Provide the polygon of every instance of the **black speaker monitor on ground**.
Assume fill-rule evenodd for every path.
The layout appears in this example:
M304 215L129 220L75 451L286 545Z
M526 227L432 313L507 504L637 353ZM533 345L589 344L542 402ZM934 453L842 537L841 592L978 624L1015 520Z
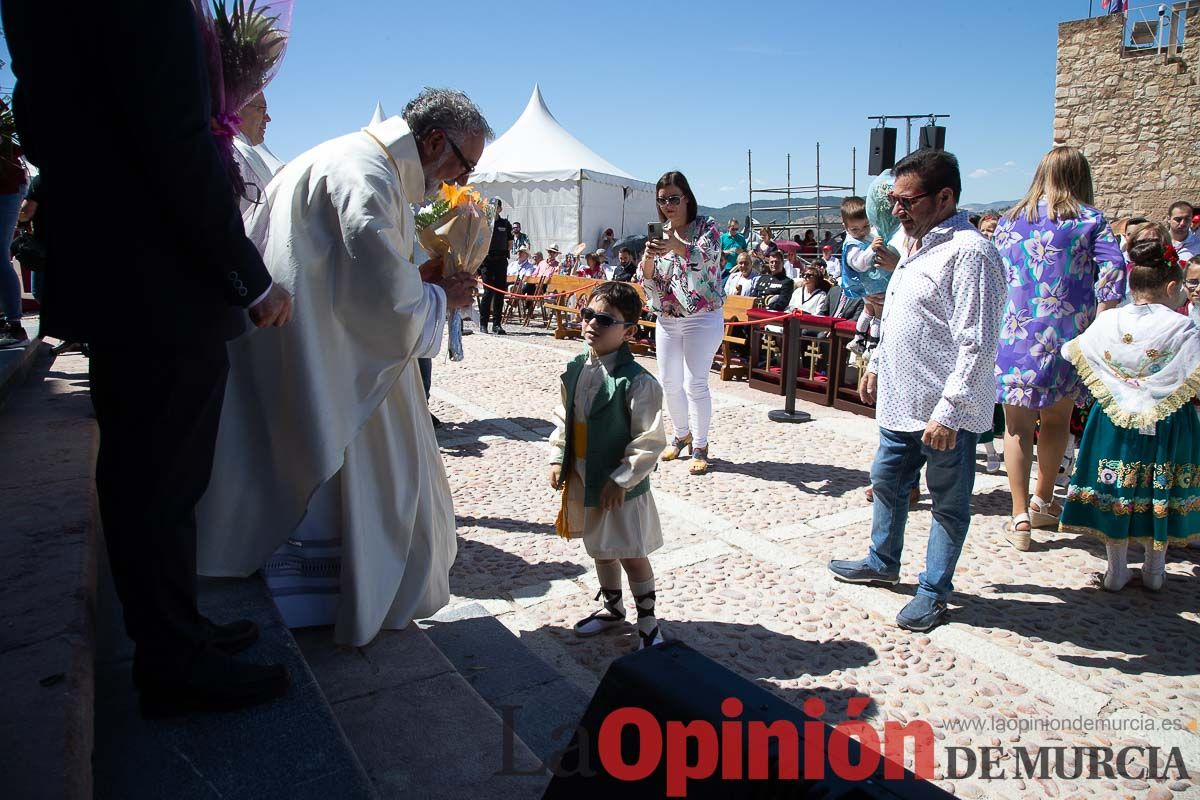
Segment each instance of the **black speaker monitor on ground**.
M554 773L543 800L578 800L585 798L628 800L685 796L691 800L718 798L781 798L803 800L953 800L953 796L893 762L886 762L873 752L864 755L857 741L739 676L677 641L619 658L610 665L567 748L552 769ZM934 770L933 731L929 729L925 744L909 738L920 769Z
M946 129L944 126L932 125L928 125L921 128L919 132L919 149L929 149L944 150Z
M870 138L869 175L878 175L894 166L896 149L897 129L889 127L872 128Z

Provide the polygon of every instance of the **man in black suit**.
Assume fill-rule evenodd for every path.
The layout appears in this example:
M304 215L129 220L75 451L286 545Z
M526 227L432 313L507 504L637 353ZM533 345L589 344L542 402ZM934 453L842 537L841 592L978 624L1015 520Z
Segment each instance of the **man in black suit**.
M236 708L282 695L288 676L283 665L249 665L231 657L257 639L257 629L247 620L219 626L198 613L196 594L194 507L208 485L228 363L224 343L234 308L247 308L256 326L284 325L291 315L291 295L273 284L254 245L248 240L210 128L209 84L193 7L189 0L126 0L111 4L73 4L68 12L42 0L2 0L3 23L17 80L13 107L22 143L55 200L55 227L49 242L41 330L48 335L91 344L91 391L101 438L96 473L101 519L127 632L136 644L133 672L146 716L164 716L192 710ZM137 230L112 247L112 216L131 188L139 200ZM103 87L97 85L97 64L106 66Z

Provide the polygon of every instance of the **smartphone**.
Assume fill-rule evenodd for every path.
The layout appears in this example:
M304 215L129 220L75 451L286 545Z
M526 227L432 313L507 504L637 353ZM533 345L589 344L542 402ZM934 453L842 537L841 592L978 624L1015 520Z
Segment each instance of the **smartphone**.
M647 237L651 240L663 240L664 226L662 222L653 222L648 224L647 229Z

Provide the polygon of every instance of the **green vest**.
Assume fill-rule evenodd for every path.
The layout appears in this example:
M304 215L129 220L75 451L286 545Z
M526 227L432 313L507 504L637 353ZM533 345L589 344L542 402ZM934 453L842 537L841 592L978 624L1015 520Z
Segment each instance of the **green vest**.
M622 344L612 371L598 390L587 418L587 444L585 458L584 507L598 507L603 486L625 456L625 449L632 440L628 398L628 390L633 380L646 372L634 359L627 345ZM581 373L589 358L589 353L585 352L569 363L561 378L566 389L566 443L564 453L564 472L572 468L574 457L574 421L575 390ZM625 498L631 499L645 493L650 487L649 477L625 492Z

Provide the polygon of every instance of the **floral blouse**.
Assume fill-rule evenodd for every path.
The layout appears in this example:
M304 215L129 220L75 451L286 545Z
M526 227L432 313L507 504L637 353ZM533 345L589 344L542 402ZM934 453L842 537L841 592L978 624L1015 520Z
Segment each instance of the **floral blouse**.
M723 255L720 244L720 232L714 218L699 215L680 236L688 245L688 256L684 258L673 252L656 259L653 276L642 280L651 308L657 313L672 317L685 317L700 313L721 309L724 305L725 294L721 278ZM668 222L664 229L671 230Z
M1095 318L1098 303L1122 300L1126 290L1125 262L1117 242L1102 212L1082 204L1078 218L1058 220L1048 218L1043 200L1038 221L1030 222L1023 214L1000 220L993 241L1002 256L1008 280L1008 303L1004 311L996 369L998 403L1037 409L1046 407L1067 396L1082 397L1082 386L1077 372L1059 353L1062 344L1079 336Z

